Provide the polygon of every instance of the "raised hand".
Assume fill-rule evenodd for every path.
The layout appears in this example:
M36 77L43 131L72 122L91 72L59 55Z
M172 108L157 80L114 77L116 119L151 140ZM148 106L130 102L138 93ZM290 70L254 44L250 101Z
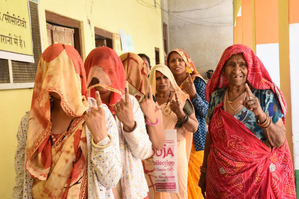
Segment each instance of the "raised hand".
M147 121L150 123L156 123L155 108L155 103L153 99L152 90L150 85L149 89L148 98L146 95L143 99L140 104L140 107L142 111L145 116Z
M124 131L129 132L133 131L135 126L135 124L133 112L132 104L129 94L126 87L125 89L125 99L121 99L121 101L117 103L114 107L115 113L120 122L122 122Z
M177 115L178 119L183 119L185 116L185 114L182 107L177 95L176 91L175 93L175 100L172 100L170 103L170 107L173 112Z
M85 114L83 117L88 128L92 134L93 138L95 143L99 142L99 141L108 136L106 126L106 122L105 111L102 107L102 103L100 95L98 91L96 91L96 97L97 107L91 107L90 111L86 113Z
M253 95L247 83L245 84L246 92L247 92L246 94L246 98L243 103L243 104L247 109L252 111L256 116L261 114L264 113L262 109L261 108L259 101L259 99Z
M196 93L196 89L195 87L191 76L189 72L188 75L188 79L184 82L183 87L184 90L189 94L190 98L194 98L195 97L197 92Z

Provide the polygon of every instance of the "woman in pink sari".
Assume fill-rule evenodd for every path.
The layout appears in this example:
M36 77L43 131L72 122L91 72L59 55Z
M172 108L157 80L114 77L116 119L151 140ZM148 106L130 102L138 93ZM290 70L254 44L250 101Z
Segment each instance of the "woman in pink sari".
M209 125L209 129L206 140L204 162L201 168L202 174L199 183L203 193L208 198L280 198L296 198L296 194L294 182L294 175L291 157L285 135L286 131L285 125L286 107L286 103L282 93L272 80L263 64L250 48L240 44L229 46L225 51L221 58L213 76L208 83L205 92L206 98L209 103L209 107L207 121Z

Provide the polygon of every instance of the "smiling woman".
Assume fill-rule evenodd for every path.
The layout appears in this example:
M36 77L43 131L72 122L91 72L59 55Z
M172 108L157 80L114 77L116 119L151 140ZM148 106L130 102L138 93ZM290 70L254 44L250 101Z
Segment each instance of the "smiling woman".
M242 54L235 54L228 59L223 70L230 85L233 85L237 87L245 84L248 72L248 68L245 60ZM238 93L235 93L235 95L238 95Z
M174 51L175 52L170 53L168 59L168 66L173 74L174 76L184 74L186 73L186 64L183 59L178 53Z
M195 115L197 120L199 124L197 131L193 135L190 158L189 157L188 174L188 198L193 198L202 199L203 197L200 189L197 185L199 179L200 173L200 167L202 163L204 153L203 151L205 143L205 139L207 131L206 126L205 118L207 114L208 103L205 99L204 92L206 84L205 80L201 77L191 59L183 50L179 49L174 49L168 53L166 60L169 68L173 74L176 82L185 93L189 95L190 99L195 110Z
M205 91L206 99L210 102L207 119L209 126L209 130L206 137L206 147L203 165L201 168L202 172L199 183L203 193L208 198L221 198L225 197L230 198L265 198L296 198L293 167L288 145L285 136L285 131L286 103L282 93L272 80L260 59L255 55L251 49L243 45L239 44L228 47L224 52L221 58L213 76L208 83ZM238 181L238 187L234 182Z

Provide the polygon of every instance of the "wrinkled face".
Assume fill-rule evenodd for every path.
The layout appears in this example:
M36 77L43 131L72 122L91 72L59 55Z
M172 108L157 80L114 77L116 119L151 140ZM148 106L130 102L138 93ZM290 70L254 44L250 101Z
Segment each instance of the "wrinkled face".
M161 92L165 92L171 88L171 84L168 78L162 73L158 71L156 71L156 89L157 93Z
M245 85L247 79L248 71L248 67L246 62L243 56L243 54L236 54L232 56L227 60L225 65L223 69L226 77L229 82L230 85L233 86L240 86Z
M168 65L170 69L174 76L181 75L181 74L185 74L186 72L186 64L181 56L176 52L172 52L169 56L168 63Z
M151 70L150 66L146 58L145 57L141 57L145 64L147 69L147 74L149 75L150 74L150 70Z

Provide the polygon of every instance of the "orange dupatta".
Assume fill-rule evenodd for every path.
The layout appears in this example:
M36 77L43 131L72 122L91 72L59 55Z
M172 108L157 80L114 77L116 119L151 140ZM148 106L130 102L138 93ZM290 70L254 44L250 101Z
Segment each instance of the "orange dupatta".
M200 176L200 165L201 167L203 161L204 151L196 151L195 147L196 139L192 140L194 141L192 145L189 163L188 176L188 198L194 198L201 199L203 198L200 187L199 188L198 183ZM198 73L196 68L192 60L191 59L183 50L179 49L174 49L168 53L166 59L168 64L170 54L174 52L178 53L184 61L187 67L186 68L186 73L190 73L191 75L192 81L194 82L197 77L202 79L205 83L207 81ZM183 87L184 83L190 78L187 77L179 86L185 92ZM193 134L194 138L195 138L200 135Z
M125 72L126 72L126 79L129 84L129 93L135 97L138 101L139 102L141 102L144 97L147 93L148 92L149 84L147 74L147 70L143 60L137 54L131 53L125 53L120 56L120 58L123 64Z
M87 57L84 63L85 71L86 69L86 74L88 78L87 83L90 94L91 97L95 98L95 87L99 86L113 92L110 97L110 101L107 105L113 115L114 113L114 105L120 101L125 89L126 84L126 80L125 73L122 63L115 51L107 47L99 47L92 50Z
M31 119L29 123L26 150L26 168L34 179L32 194L33 198L64 198L68 197L79 198L85 198L86 194L86 162L87 154L86 137L82 123L84 122L81 116L88 109L88 105L86 101L86 94L85 73L80 55L74 48L68 45L60 44L55 44L50 46L44 51L39 60L33 93L30 115ZM60 95L61 101L61 106L65 113L75 118L67 131L51 146L51 138L50 138L52 126L51 117L51 106L49 92L54 92Z

